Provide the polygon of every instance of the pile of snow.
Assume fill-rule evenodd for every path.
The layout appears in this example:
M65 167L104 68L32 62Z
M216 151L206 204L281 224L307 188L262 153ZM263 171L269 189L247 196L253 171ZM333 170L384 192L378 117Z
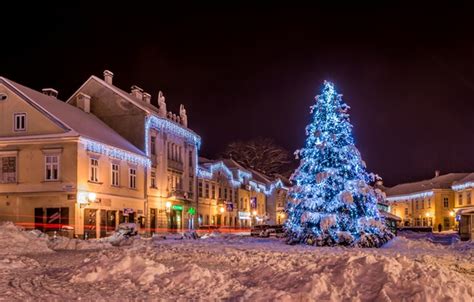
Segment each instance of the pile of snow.
M0 224L0 255L12 254L16 255L32 253L44 253L51 252L51 250L48 246L48 237L42 233L38 231L24 231L24 229L15 225L11 222L4 222Z
M417 300L424 301L450 300L469 301L473 294L472 257L467 253L425 241L416 241L405 238L396 238L380 249L345 248L339 247L288 246L281 240L233 236L210 238L206 240L170 240L150 241L138 247L102 251L97 257L87 258L69 279L77 286L93 286L107 292L111 289L121 294L110 298L146 298L136 293L159 294L161 299L248 300L313 300L336 301L348 300L381 301Z
M52 250L86 250L107 249L113 247L109 242L105 242L100 239L93 239L85 240L58 236L58 237L54 238L50 238L48 245Z
M164 273L168 270L165 266L150 259L145 258L141 255L136 254L131 251L126 251L123 253L108 253L102 252L98 257L93 260L86 258L83 265L79 270L70 280L75 283L90 282L105 282L118 281L123 284L133 283L142 286L146 286L154 281L156 276Z

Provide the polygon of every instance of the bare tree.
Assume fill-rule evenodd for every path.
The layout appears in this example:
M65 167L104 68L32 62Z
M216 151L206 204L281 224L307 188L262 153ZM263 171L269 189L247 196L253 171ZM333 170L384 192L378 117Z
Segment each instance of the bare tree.
M273 140L268 138L257 138L247 141L236 141L229 144L223 154L225 156L233 159L243 166L250 168L268 175L281 174L286 175L289 169L289 164L292 163L289 152L283 148L275 144Z

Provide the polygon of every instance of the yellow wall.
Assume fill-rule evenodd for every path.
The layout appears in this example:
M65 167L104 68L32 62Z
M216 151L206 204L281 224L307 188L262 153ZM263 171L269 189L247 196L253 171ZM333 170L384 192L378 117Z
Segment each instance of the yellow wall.
M2 84L0 82L0 93L3 93L7 95L7 99L0 102L0 137L23 136L29 135L50 134L57 134L62 133L65 131L51 120L14 93ZM13 131L13 113L27 113L26 126L26 131L21 131L17 132Z
M432 220L432 227L436 230L438 230L438 224L442 224L442 230L452 229L454 226L454 217L452 213L454 206L454 192L449 189L437 189L433 191L433 195L429 197L398 201L391 203L391 212L396 215L402 218L402 225L404 225L406 221L411 226L415 226L417 217L420 221L420 226L423 226L423 220L424 218L427 225L430 217ZM444 223L444 218L449 218L449 227L446 227ZM448 207L444 207L444 198L448 198ZM408 210L408 215L405 214L406 207ZM418 209L417 206L417 200L418 202Z

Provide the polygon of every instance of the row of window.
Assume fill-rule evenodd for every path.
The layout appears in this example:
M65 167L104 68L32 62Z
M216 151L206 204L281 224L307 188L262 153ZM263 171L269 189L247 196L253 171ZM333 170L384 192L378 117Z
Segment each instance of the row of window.
M1 161L0 179L0 183L17 183L17 156L4 156L0 157ZM44 156L44 181L55 181L59 180L60 162L59 155L48 155L50 154Z
M89 181L94 182L100 182L99 175L99 163L98 159L94 158L90 158L90 166ZM111 186L120 186L120 165L116 163L111 163ZM137 187L137 172L136 168L129 167L128 172L129 172L128 177L128 184L129 188L136 189Z
M424 209L425 207L425 200L420 200L420 204L418 200L415 201L415 206L416 210L420 209ZM428 199L427 202L427 208L431 208L431 199Z
M216 193L218 194L218 198L221 199L229 200L231 202L235 202L238 198L238 191L231 188L230 188L219 186L213 183L199 181L198 186L198 193L199 197L204 198L216 199Z
M472 204L471 193L472 192L467 192L466 195L466 204L468 205ZM462 206L464 202L463 197L463 193L459 193L458 198L458 205L461 206Z
M182 163L182 147L177 145L177 144L170 142L168 142L167 147L167 157L168 159L176 161Z

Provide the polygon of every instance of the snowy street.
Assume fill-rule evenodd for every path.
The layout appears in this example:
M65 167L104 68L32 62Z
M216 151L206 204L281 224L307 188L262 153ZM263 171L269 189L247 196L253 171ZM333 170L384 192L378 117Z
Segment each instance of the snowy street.
M21 231L11 225L0 227L1 260L0 265L0 289L2 293L0 300L75 299L112 300L159 298L167 300L210 299L276 300L377 301L472 301L474 279L473 242L457 243L447 246L434 244L422 238L416 239L397 237L380 249L369 249L299 246L290 246L278 239L263 239L244 236L226 235L194 240L154 239L138 239L128 246L117 247L91 240L87 242L63 239L57 245L48 245L47 238L36 238L37 234Z

